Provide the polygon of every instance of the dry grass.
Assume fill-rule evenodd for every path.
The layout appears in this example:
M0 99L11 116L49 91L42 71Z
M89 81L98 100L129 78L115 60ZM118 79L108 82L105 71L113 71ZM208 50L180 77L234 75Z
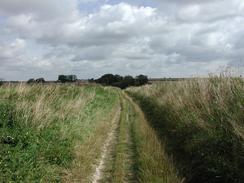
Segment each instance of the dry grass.
M75 182L79 181L88 182L93 171L96 161L100 154L100 149L102 145L110 126L110 122L113 115L113 110L119 102L118 97L117 90L96 86L92 87L88 86L80 87L72 85L33 85L33 86L21 84L16 86L4 86L0 88L0 103L1 101L0 112L7 115L7 118L0 119L0 135L3 138L10 136L16 139L17 144L13 148L7 145L0 143L1 149L0 153L1 157L8 156L12 158L12 162L7 162L6 158L0 159L0 163L7 165L0 171L4 175L1 180L7 181L13 180L29 182L38 180L42 182L53 182L58 181ZM19 161L23 161L23 164L26 168L22 170L17 167L18 171L14 173L16 166L22 166ZM26 156L30 156L30 161L22 158ZM9 119L13 119L9 127ZM29 175L25 176L27 171Z
M166 154L164 145L158 138L154 130L150 126L148 122L145 118L143 113L139 107L129 97L125 95L126 99L130 104L132 108L134 115L132 126L133 137L136 144L135 148L136 150L138 172L137 177L139 182L146 183L150 182L177 183L183 182L177 172L170 157Z
M222 116L227 119L234 129L237 134L243 138L244 138L244 125L243 121L244 119L242 114L244 113L244 80L240 78L236 78L228 77L220 76L222 77L212 77L208 79L194 79L186 81L164 82L159 82L155 84L149 85L144 86L139 88L130 88L129 91L153 98L162 106L168 106L172 107L177 116L183 121L187 121L188 116L183 114L186 109L191 113L195 123L197 123L200 127L207 128L207 127L211 128L213 124L208 120L206 120L206 116L208 118L215 117L214 109L222 112Z
M244 119L244 82L243 78L236 78L224 76L218 77L202 78L179 81L171 81L159 82L154 84L136 88L128 88L128 93L138 102L145 113L152 126L157 132L158 136L163 140L166 139L166 147L167 151L173 154L176 163L183 176L186 176L186 182L240 182L243 178L243 159Z

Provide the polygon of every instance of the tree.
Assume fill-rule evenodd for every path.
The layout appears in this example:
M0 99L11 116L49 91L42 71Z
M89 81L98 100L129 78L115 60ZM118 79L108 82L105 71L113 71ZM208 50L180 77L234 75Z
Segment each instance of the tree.
M4 83L3 79L0 78L0 85L1 87Z
M73 82L77 81L77 76L75 75L59 75L58 77L58 81L63 82L61 83L69 82Z
M137 76L137 78L136 79L131 76L128 75L128 76L123 77L119 75L107 74L102 75L99 79L95 80L96 83L100 83L100 84L113 86L118 87L122 89L124 89L130 86L134 86L137 85L137 86L145 84L149 81L148 80L147 76L141 75Z
M35 80L37 81L35 82L40 83L45 83L45 79L43 78L39 78Z
M90 78L92 79L88 79L89 84L90 83L94 83L95 82L94 78Z
M121 82L123 79L123 77L119 75L115 75L114 77L115 77L116 82Z
M98 83L100 83L106 85L112 85L114 83L118 82L118 76L114 76L113 74L106 74L104 75L95 81Z
M143 75L140 75L136 76L136 84L140 86L141 85L147 84L148 82L149 81L147 76Z
M123 82L128 86L126 87L130 86L134 86L135 84L135 79L131 76L127 75L129 76L125 76L123 80Z
M66 81L66 76L64 75L59 75L58 77L58 81L59 81L63 83L67 82Z
M27 83L27 84L31 84L35 83L35 80L36 79L32 78L28 80Z

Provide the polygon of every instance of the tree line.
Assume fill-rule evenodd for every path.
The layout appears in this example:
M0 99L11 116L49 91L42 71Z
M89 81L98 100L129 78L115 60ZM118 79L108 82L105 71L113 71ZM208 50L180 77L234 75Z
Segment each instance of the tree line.
M89 82L93 82L101 84L107 86L111 86L118 87L122 89L124 89L130 86L140 86L148 83L148 77L144 75L139 75L134 78L134 77L127 75L129 76L123 76L110 74L106 74L95 80L93 79L89 80Z
M101 84L105 86L111 86L118 87L122 89L124 89L130 86L140 86L148 83L148 77L145 75L139 75L135 77L129 76L131 75L124 76L124 77L117 74L104 74L104 75L97 79L92 79L94 78L87 80L91 83L96 83ZM58 78L59 79L55 82L63 83L67 83L79 81L78 80L76 75L59 75ZM32 78L27 81L28 84L43 83L45 83L46 82L44 78L40 78L36 79Z

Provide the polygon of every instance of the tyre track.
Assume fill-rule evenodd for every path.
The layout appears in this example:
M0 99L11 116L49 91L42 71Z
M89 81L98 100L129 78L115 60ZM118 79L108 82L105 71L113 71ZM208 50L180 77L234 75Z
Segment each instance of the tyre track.
M118 112L116 112L111 124L112 125L110 133L109 133L107 138L103 146L101 152L102 150L101 156L97 165L95 169L95 172L92 177L92 183L96 183L100 182L100 181L103 177L103 173L106 167L105 166L105 162L108 157L110 153L111 149L109 149L109 148L115 139L116 137L116 129L118 128L120 116L121 114L121 107L120 105L117 111Z

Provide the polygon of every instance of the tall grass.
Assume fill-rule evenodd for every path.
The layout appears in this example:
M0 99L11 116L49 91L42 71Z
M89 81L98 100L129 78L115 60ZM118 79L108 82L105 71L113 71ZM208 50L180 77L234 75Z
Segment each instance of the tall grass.
M160 141L155 133L155 130L150 127L147 120L145 118L143 113L139 107L128 97L126 97L127 102L130 103L128 110L129 119L131 120L131 134L134 144L135 157L136 157L135 163L136 177L138 182L147 183L149 182L154 183L160 182L165 183L179 183L184 180L179 176L177 171L174 166L171 157L166 154L164 143L160 143Z
M39 85L29 86L21 84L16 86L4 86L0 88L0 176L0 182L7 182L11 181L22 182L53 182L62 181L75 182L75 180L88 180L99 152L95 150L100 148L102 142L95 144L93 149L89 148L94 141L101 138L107 128L102 128L102 126L109 126L109 121L112 115L112 108L117 104L118 100L117 92L109 88L95 87L80 87L67 85L57 86L53 85L47 86ZM104 130L101 133L100 127Z
M193 79L184 81L166 82L162 82L138 88L132 88L128 89L129 94L136 99L144 111L153 128L157 131L161 139L165 139L168 153L172 153L179 169L186 178L186 182L240 182L244 179L243 168L244 163L243 156L244 150L243 146L244 128L244 82L242 78L236 78L221 76L219 77L211 77L207 79Z

